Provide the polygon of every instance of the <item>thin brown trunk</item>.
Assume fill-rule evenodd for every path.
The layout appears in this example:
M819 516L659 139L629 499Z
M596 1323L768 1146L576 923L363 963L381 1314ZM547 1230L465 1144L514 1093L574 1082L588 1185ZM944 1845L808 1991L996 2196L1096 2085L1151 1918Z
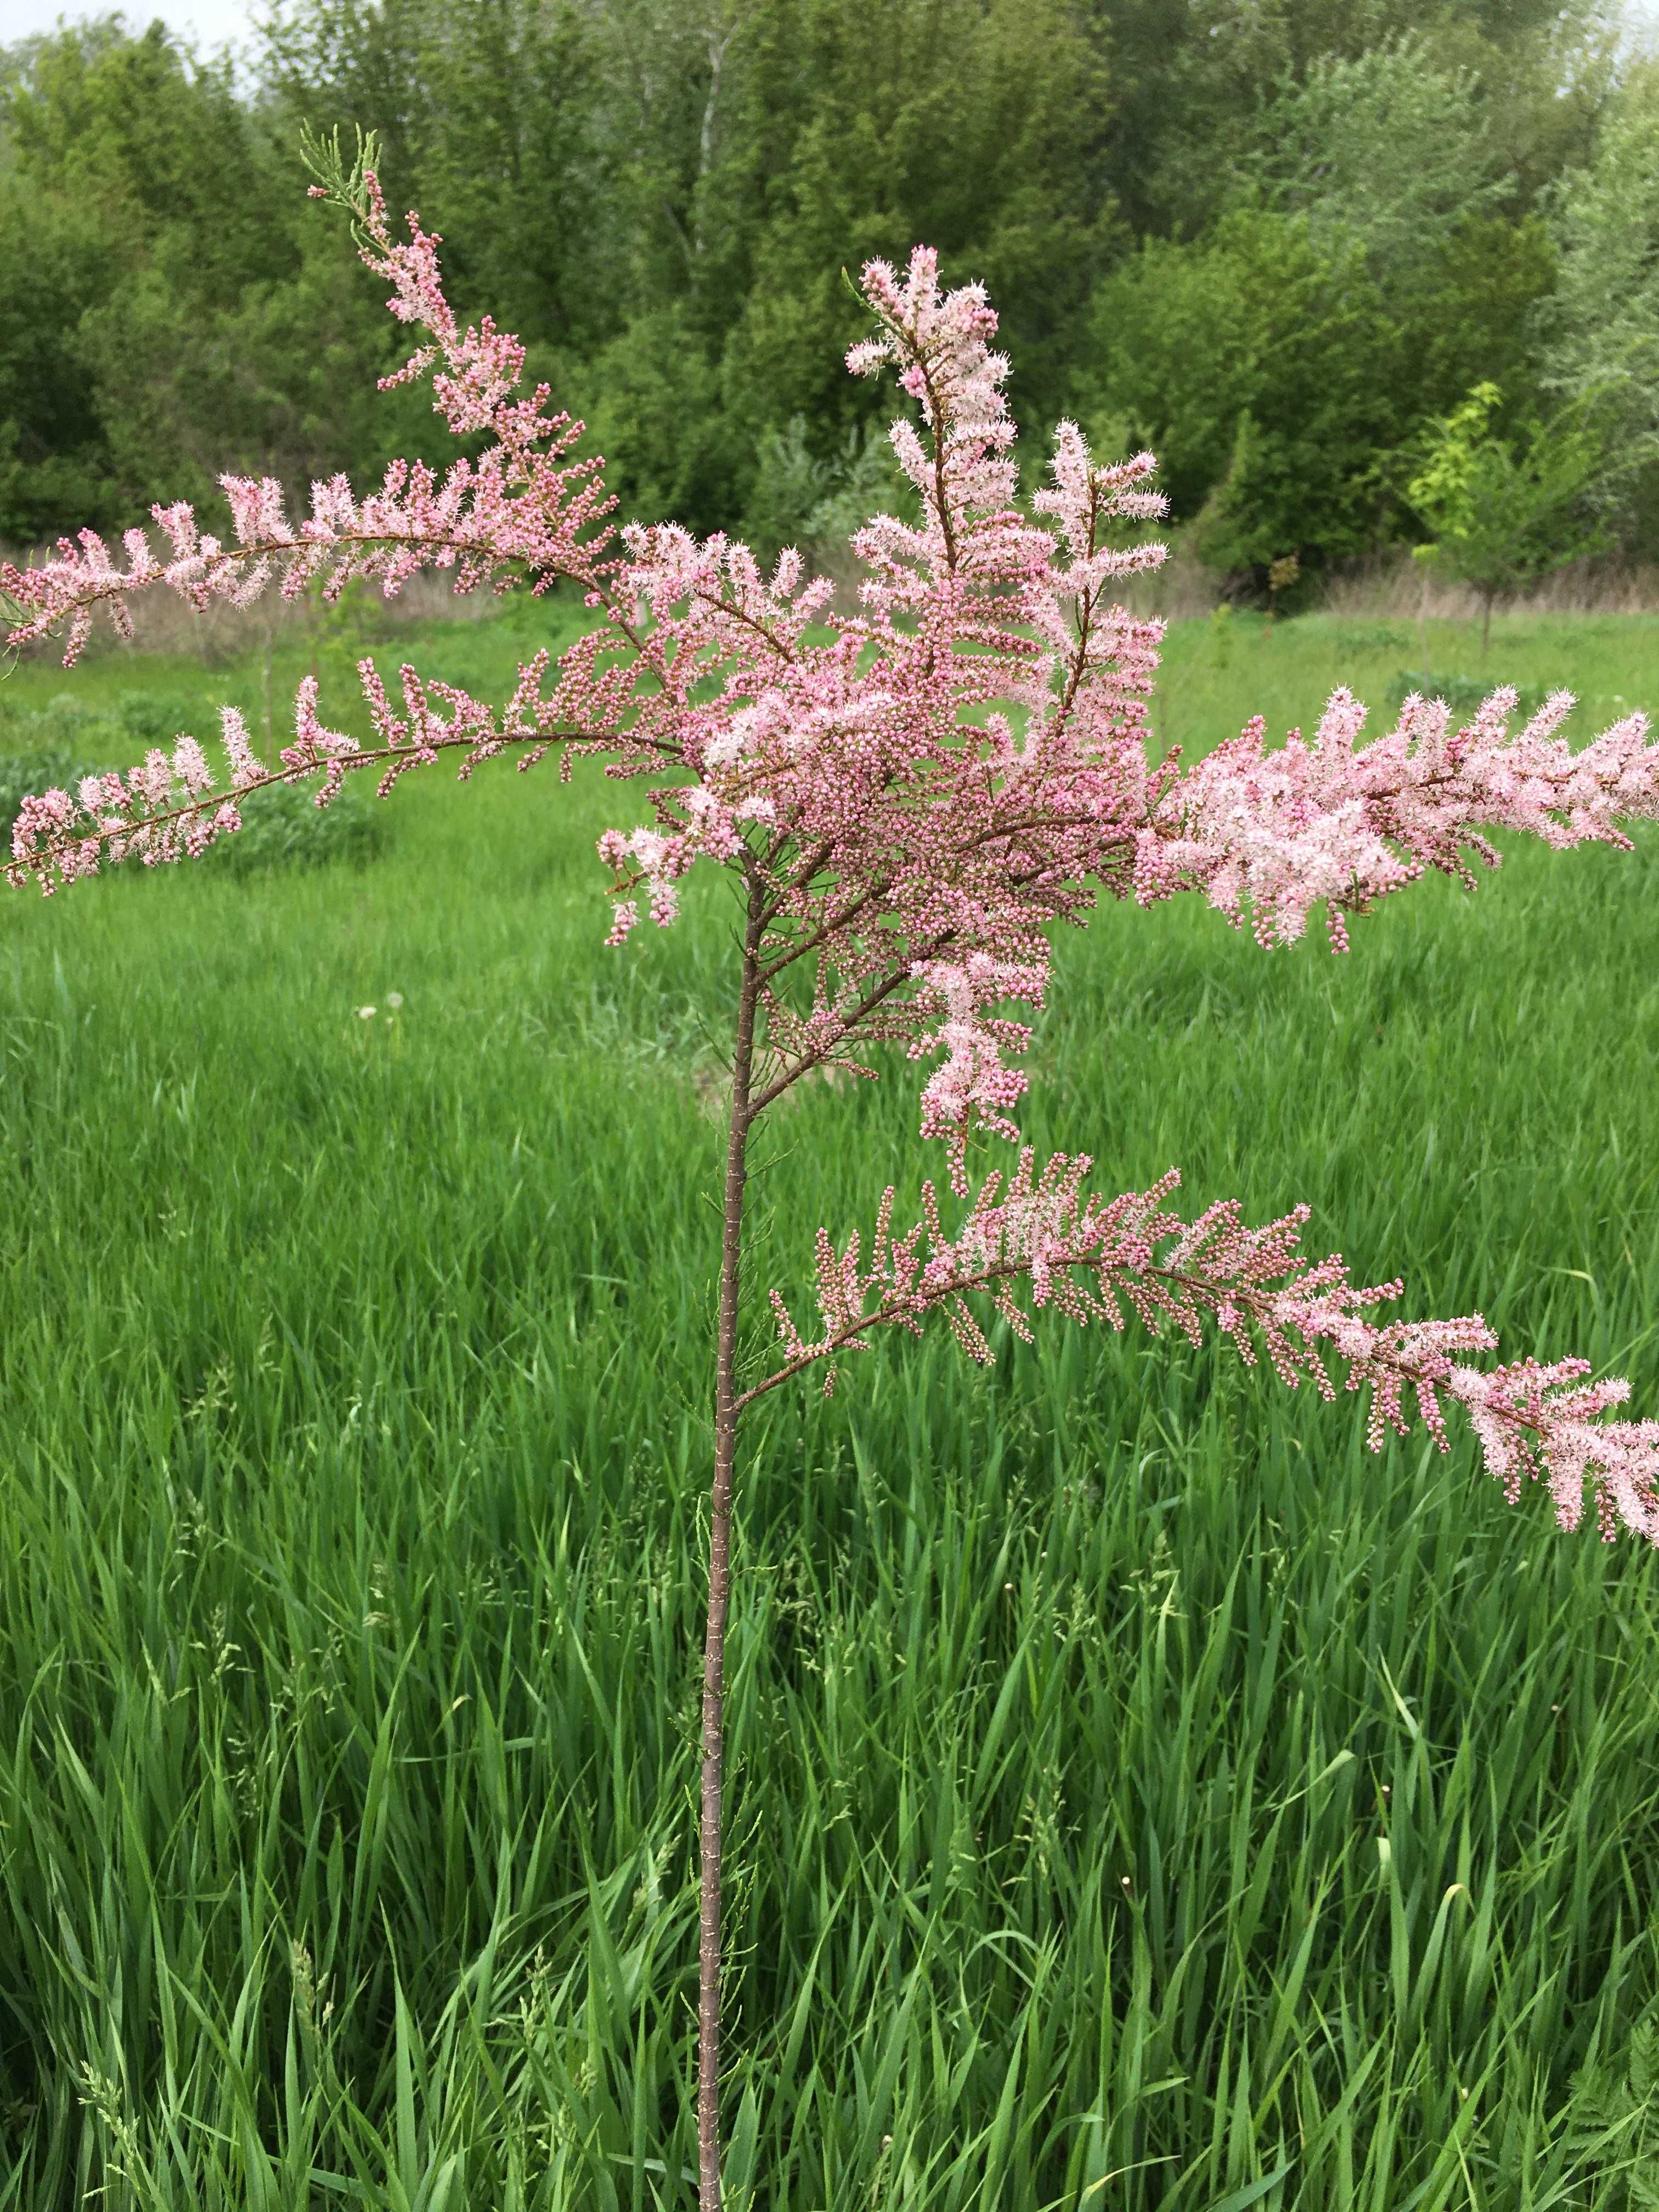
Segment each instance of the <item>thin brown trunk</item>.
M1489 637L1493 601L1492 594L1486 594L1483 601L1483 619L1480 651L1480 672L1484 676L1487 663Z
M704 1661L701 1834L701 1903L698 2115L700 2212L719 2212L721 2202L719 2094L724 1664L729 1597L732 1495L737 1427L736 1358L742 1221L748 1133L753 1120L750 1102L764 898L758 878L750 880L736 1036L724 1199L715 1367L714 1468L711 1497L709 1583Z

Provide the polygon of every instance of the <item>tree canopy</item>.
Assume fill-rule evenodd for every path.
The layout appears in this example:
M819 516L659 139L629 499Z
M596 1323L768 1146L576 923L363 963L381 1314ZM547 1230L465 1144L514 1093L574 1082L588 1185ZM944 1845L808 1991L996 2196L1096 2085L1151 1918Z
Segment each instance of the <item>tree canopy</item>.
M1200 556L1248 589L1292 553L1304 571L1424 532L1398 489L1401 455L1481 383L1500 387L1507 433L1595 388L1618 387L1603 416L1620 451L1595 478L1603 535L1638 551L1656 538L1659 94L1613 0L291 0L273 9L240 68L120 14L0 51L0 210L9 277L0 313L0 539L27 546L77 526L131 523L155 494L200 498L227 467L303 481L430 444L433 426L406 393L372 397L397 338L345 241L306 202L299 128L379 130L388 193L441 230L458 305L522 331L537 365L607 453L624 504L777 544L806 536L824 501L879 489L884 458L868 450L872 398L840 366L860 319L841 271L927 240L949 279L987 282L1018 369L1010 396L1035 459L1063 414L1155 451Z

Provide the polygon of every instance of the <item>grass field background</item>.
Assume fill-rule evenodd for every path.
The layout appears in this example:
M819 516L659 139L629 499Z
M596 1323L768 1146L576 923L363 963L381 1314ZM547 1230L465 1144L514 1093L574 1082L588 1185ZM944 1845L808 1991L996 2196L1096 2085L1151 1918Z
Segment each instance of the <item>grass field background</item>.
M611 952L594 836L638 791L496 762L461 790L444 768L404 779L373 861L251 876L131 869L59 896L0 895L0 1115L10 1202L0 1310L0 2209L643 2208L695 2202L696 1773L720 1024L736 953L719 886L695 890L681 926ZM1651 2205L1659 2193L1659 1557L1559 1532L1538 1488L1509 1508L1468 1443L1365 1453L1358 1406L1291 1395L1218 1354L1052 1327L982 1375L940 1340L850 1362L836 1400L777 1395L742 1471L732 1634L728 2173L732 2202L784 2212L1152 2212ZM1659 841L1628 854L1520 849L1473 897L1437 878L1355 925L1353 951L1264 953L1199 904L1108 911L1063 945L1024 1121L1039 1146L1089 1150L1114 1189L1180 1166L1189 1205L1237 1194L1257 1219L1310 1202L1308 1243L1372 1281L1403 1273L1413 1312L1486 1311L1511 1355L1583 1353L1659 1411ZM803 1293L817 1223L842 1232L940 1164L915 1138L917 1071L900 1061L874 1086L809 1086L763 1139L750 1281ZM1174 627L1159 732L1199 750L1255 712L1306 727L1339 679L1376 702L1419 653L1411 629L1309 618ZM1591 617L1497 625L1491 678L1571 685L1579 738L1659 691L1659 621ZM56 696L113 709L132 690L261 710L263 673L109 653L74 674L33 661L0 686L0 745ZM499 693L536 637L518 622L442 627L379 657ZM1468 632L1432 635L1435 668L1474 670Z

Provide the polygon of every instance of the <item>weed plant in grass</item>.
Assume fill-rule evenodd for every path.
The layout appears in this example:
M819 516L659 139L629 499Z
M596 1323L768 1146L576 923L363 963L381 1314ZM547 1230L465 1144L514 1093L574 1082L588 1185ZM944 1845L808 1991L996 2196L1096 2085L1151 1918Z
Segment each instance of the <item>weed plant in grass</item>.
M692 891L682 930L617 959L599 946L591 852L616 788L492 763L465 793L410 779L391 799L374 869L101 880L64 902L0 902L0 1114L15 1194L0 1332L7 1413L0 1541L0 2204L223 2212L250 2206L644 2208L695 2202L696 1731L705 1407L700 1365L719 1219L684 1197L717 1176L704 1022L728 995L730 926ZM1636 2030L1656 2016L1655 1582L1645 1554L1506 1507L1468 1446L1366 1455L1358 1409L1306 1407L1211 1354L1075 1334L970 1377L948 1346L887 1346L848 1374L833 1408L774 1400L743 1507L730 1663L732 2201L768 2210L1634 2207L1651 2095ZM1340 963L1317 945L1266 957L1201 910L1109 911L1064 949L1029 1119L1036 1145L1080 1137L1127 1188L1179 1160L1194 1188L1236 1190L1260 1217L1296 1189L1359 1275L1398 1267L1448 1311L1480 1303L1512 1342L1571 1343L1654 1398L1659 1298L1659 845L1632 855L1521 852L1473 898L1437 883L1380 912ZM801 1222L843 1220L875 1176L915 1176L911 1101L890 1085L802 1101L775 1129L757 1188L789 1194L763 1273L799 1267ZM1206 623L1170 634L1168 736L1202 750L1223 699L1300 723L1371 648L1326 623L1234 637L1224 678ZM1535 640L1496 632L1497 672L1577 684L1587 727L1653 683L1659 625L1561 622ZM520 641L493 624L434 636L431 672L483 687ZM203 680L112 655L88 672L100 703ZM6 689L20 707L63 683L29 665ZM1401 653L1374 647L1378 697Z

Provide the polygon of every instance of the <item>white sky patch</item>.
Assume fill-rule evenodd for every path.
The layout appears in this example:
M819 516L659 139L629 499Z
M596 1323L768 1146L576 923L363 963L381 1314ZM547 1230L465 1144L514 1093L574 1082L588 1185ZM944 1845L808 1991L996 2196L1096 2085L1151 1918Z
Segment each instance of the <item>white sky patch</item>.
M230 42L240 46L251 42L256 9L263 9L264 0L126 0L123 9L130 29L138 33L157 17L195 43L204 53ZM0 0L0 46L58 27L60 22L79 23L107 9L64 0ZM1659 45L1659 0L1624 0L1629 26L1644 44Z
M122 9L130 32L140 33L158 17L173 30L194 40L204 52L231 41L241 43L249 38L258 0L131 0ZM104 8L65 4L65 0L0 0L0 44L8 44L37 33L52 31L61 21L72 26L108 11Z

